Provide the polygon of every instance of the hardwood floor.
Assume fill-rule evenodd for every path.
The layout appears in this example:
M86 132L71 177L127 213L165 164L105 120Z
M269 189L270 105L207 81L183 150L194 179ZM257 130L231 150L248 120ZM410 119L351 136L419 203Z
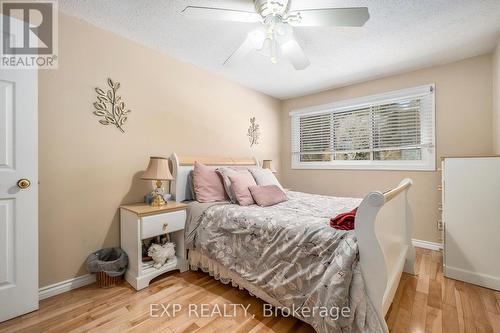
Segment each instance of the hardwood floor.
M500 332L500 292L459 281L443 277L442 266L442 256L440 252L421 249L417 248L417 257L415 265L417 276L403 274L393 303L386 317L387 322L391 332L496 332Z
M201 272L188 272L181 274L175 273L162 277L140 292L136 292L127 284L108 289L100 289L94 284L41 301L40 310L0 324L0 333L10 332L183 332L314 332L310 326L294 318L274 317L264 317L262 310L263 303L246 292L224 285ZM440 252L417 249L416 276L403 275L392 306L386 317L391 332L500 332L500 292L445 278L442 274L442 258ZM236 309L236 316L229 318L214 317L204 318L200 308L195 310L201 317L188 316L190 303L195 304L211 304L213 309L217 304L221 310L224 304L250 304L247 317L243 308ZM183 309L173 317L172 308L167 309L171 316L150 317L150 304L168 304L178 303ZM153 314L159 315L164 310L154 308ZM233 308L228 308L228 312L232 314Z

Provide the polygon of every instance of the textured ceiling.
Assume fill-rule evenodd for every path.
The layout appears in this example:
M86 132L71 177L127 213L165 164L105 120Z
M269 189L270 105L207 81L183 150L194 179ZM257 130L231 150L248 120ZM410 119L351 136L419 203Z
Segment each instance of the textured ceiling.
M59 0L59 8L64 12L83 19L93 24L160 51L181 60L222 75L243 85L281 99L303 95L356 82L452 61L490 52L500 34L500 0L379 0L361 1L339 0L291 0L293 8L368 6L371 18L363 28L318 27L310 28L295 28L296 36L312 63L306 70L296 72L286 60L274 65L257 53L249 55L243 63L227 69L221 65L243 40L254 24L196 20L185 18L180 12L187 4L203 6L222 6L241 9L253 9L251 0L105 0Z

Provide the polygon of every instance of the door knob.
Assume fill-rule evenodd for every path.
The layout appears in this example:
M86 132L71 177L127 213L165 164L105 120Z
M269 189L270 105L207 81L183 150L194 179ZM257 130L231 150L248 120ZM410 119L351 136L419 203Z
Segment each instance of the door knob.
M21 189L25 189L28 188L31 184L31 182L27 179L21 179L17 182L17 186Z

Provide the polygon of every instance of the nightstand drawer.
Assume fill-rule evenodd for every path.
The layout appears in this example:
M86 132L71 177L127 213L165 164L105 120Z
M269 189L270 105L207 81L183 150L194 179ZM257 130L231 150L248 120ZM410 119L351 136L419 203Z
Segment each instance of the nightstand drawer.
M141 238L143 239L160 235L166 233L172 232L184 229L186 214L185 210L179 210L181 211L172 212L151 216L141 217Z

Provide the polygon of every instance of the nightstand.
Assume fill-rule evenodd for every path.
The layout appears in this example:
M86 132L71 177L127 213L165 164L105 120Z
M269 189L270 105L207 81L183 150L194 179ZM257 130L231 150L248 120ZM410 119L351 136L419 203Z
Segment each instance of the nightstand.
M120 206L121 247L127 254L129 258L129 263L125 278L137 291L148 286L150 281L154 278L166 272L174 270L179 270L183 272L188 270L188 265L185 246L184 245L184 232L186 217L186 204L169 201L167 205L160 207L152 207L144 203L125 205ZM176 258L170 260L158 269L142 262L142 240L166 234L170 234L171 241L175 243Z

